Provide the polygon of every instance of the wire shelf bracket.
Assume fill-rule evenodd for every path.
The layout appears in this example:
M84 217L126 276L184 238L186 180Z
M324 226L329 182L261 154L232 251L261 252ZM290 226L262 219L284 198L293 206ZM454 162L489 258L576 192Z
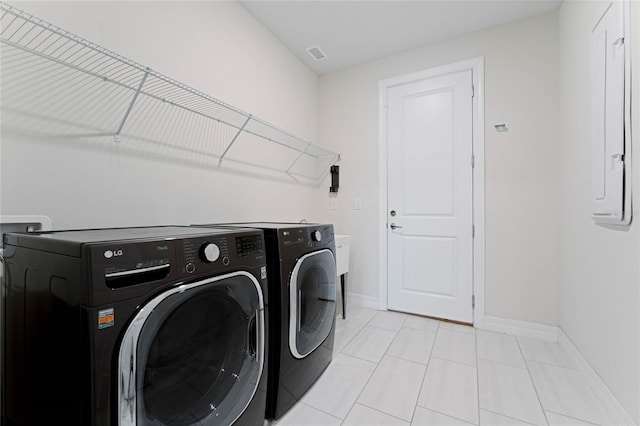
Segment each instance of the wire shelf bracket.
M120 142L120 134L128 117L130 113L138 96L139 95L149 73L149 69L147 68L136 91L126 112L114 136L114 140L117 142Z

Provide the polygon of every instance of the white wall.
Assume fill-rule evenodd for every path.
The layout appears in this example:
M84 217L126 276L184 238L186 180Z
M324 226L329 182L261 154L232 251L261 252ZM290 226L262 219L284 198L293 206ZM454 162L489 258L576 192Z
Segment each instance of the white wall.
M176 162L158 152L141 155L130 152L128 142L114 143L112 138L77 140L38 139L9 134L3 130L2 138L1 203L0 210L3 215L48 215L56 229L71 228L201 223L246 220L314 220L313 199L317 194L316 188L218 172L212 167ZM237 2L26 2L14 1L12 5L212 96L306 139L316 141L317 129L318 77L305 66Z
M640 424L640 323L639 319L640 293L640 226L637 208L630 227L615 229L596 225L591 218L591 174L590 117L589 40L591 32L608 3L600 2L565 1L559 12L559 52L561 135L563 172L562 177L562 280L560 326L579 349L633 419ZM638 62L640 58L640 4L632 1L632 66L635 67L632 84L634 120L633 137L634 150L631 160L634 170L632 184L633 198L636 205L639 198L640 142L640 106Z
M342 153L340 190L337 210L329 210L328 194L324 196L319 207L340 233L353 235L350 268L350 290L366 301L376 301L378 292L378 276L378 84L379 80L480 56L485 56L486 256L486 315L556 325L559 320L559 194L560 164L557 111L557 14L550 13L422 48L321 76L320 81L320 143ZM504 121L511 130L507 133L495 133L493 124ZM362 210L353 210L355 197L362 197Z

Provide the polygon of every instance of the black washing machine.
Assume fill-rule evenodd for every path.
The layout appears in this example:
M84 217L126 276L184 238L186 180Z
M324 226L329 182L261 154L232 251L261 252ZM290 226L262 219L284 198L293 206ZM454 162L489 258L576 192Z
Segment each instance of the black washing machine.
M263 232L257 229L198 229L191 227L168 226L27 233L8 233L4 235L5 276L3 305L2 424L6 426L55 424L74 425L263 425L266 401L267 357L266 259Z
M270 300L269 311L270 328L269 333L270 356L266 418L279 419L295 404L318 379L332 360L335 329L337 279L335 253L334 229L332 224L270 223L237 223L218 226L244 226L262 229L265 237ZM212 225L193 225L198 226L216 226Z

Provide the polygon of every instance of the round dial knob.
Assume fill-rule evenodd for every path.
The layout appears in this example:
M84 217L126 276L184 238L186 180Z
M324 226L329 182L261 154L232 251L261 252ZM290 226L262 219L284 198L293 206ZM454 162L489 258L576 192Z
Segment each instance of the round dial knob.
M322 239L322 235L320 231L316 230L317 231L313 231L311 235L312 240L316 242L320 242Z
M220 254L220 249L216 244L212 243L205 243L201 249L201 256L203 260L208 263L215 262L219 258Z

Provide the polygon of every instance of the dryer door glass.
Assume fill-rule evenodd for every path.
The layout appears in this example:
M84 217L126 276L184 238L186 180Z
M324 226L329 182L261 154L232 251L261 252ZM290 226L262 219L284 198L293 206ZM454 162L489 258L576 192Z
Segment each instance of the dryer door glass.
M289 333L289 344L292 354L297 358L303 358L319 346L327 337L332 329L336 310L336 283L337 279L335 258L331 250L326 249L308 254L299 259L293 270L289 287L290 291L290 305L291 309Z
M122 393L120 403L121 425L131 420L133 425L227 425L232 423L242 414L255 394L262 372L264 356L264 307L260 287L254 277L245 273L236 273L177 287L157 297L142 308L125 335L120 356L122 382L119 387Z

